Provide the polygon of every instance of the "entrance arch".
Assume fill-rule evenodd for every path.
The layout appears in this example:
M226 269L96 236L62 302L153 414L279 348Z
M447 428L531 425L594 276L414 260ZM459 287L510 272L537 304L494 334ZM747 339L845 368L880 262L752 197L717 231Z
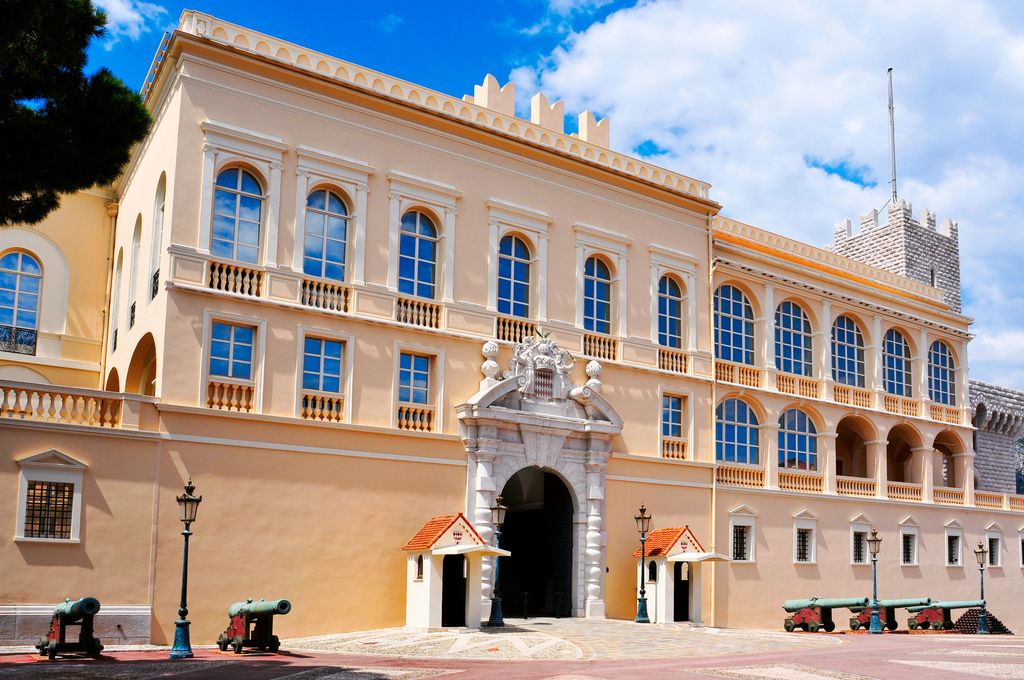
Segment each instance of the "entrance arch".
M534 465L522 469L511 477L502 489L502 499L508 510L502 532L500 548L511 551L511 556L503 559L499 577L505 615L512 618L527 616L573 616L573 569L574 541L573 520L576 506L571 491L557 474Z

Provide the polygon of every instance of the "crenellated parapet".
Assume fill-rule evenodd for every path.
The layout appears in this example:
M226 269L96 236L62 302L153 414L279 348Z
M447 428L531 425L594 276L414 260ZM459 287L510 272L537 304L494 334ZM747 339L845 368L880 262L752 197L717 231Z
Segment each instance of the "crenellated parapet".
M1024 434L1024 392L972 379L969 384L969 392L972 421L977 430L975 437L975 465L979 489L999 492L1012 493L1016 491L1016 473L1017 467L1016 448L1017 442Z

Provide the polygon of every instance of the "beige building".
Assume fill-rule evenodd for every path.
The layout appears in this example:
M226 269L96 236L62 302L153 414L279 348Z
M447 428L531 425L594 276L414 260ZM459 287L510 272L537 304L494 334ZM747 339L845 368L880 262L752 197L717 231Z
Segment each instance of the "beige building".
M510 507L501 540L504 614L631 618L636 607L635 510L644 502L658 527L687 527L708 556L650 574L675 579L676 614L707 626L779 627L787 597L867 595L872 581L864 534L876 526L884 539L879 569L884 596L976 597L973 546L983 540L993 551L986 586L995 611L1012 629L1024 625L1019 608L1003 606L1024 584L1024 497L974 491L972 433L966 400L968 323L936 288L720 216L706 184L608 149L609 122L582 112L577 134L563 131L563 106L535 94L529 121L515 116L513 87L488 78L465 98L454 98L189 10L161 50L144 92L156 123L111 193L73 195L43 225L4 232L0 284L14 301L0 321L0 427L8 444L0 461L0 483L10 501L0 505L0 640L34 639L47 606L68 596L97 596L103 641L170 640L180 587L181 528L174 499L190 476L203 497L192 540L189 599L193 643L215 641L229 603L246 597L289 598L295 609L276 626L282 637L401 625L407 620L405 579L417 570L400 548L432 517L463 513L484 542L494 541L489 511L499 493ZM487 618L494 560L487 556L471 574L484 592L469 608Z

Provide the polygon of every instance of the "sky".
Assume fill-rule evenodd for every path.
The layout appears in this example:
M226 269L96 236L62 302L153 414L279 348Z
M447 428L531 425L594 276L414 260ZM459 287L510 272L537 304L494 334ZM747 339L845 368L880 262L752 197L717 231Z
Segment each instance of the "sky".
M975 319L969 358L971 376L1024 390L1024 117L1024 4L1011 2L924 0L768 2L730 1L489 0L485 2L306 2L295 11L290 3L258 0L192 0L191 8L456 96L467 93L489 73L517 84L520 115L528 114L528 98L537 90L566 103L568 125L585 108L612 117L611 147L712 183L711 197L724 205L724 215L823 247L831 241L834 224L884 206L890 195L886 69L894 68L898 190L918 216L925 208L959 223L965 313ZM90 47L90 68L106 66L133 88L141 86L162 33L173 28L184 5L171 2L93 0L108 12L108 34Z

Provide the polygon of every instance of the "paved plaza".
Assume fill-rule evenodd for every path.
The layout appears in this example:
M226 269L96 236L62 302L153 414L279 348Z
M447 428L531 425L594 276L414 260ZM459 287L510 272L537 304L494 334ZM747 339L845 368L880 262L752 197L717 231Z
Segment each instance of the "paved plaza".
M601 680L648 678L707 678L811 680L899 680L926 675L930 680L949 680L973 677L1024 680L1024 643L1014 637L985 637L943 634L834 635L690 628L683 625L638 625L621 621L535 619L528 622L517 621L502 631L475 631L426 634L397 629L286 640L281 655L248 652L240 656L198 646L194 660L170 662L165 648L110 649L100 661L65 658L51 663L23 650L0 650L0 678L129 679L172 677L176 680L240 678L266 680L277 678L348 680L415 680L421 678L450 677L454 679Z

